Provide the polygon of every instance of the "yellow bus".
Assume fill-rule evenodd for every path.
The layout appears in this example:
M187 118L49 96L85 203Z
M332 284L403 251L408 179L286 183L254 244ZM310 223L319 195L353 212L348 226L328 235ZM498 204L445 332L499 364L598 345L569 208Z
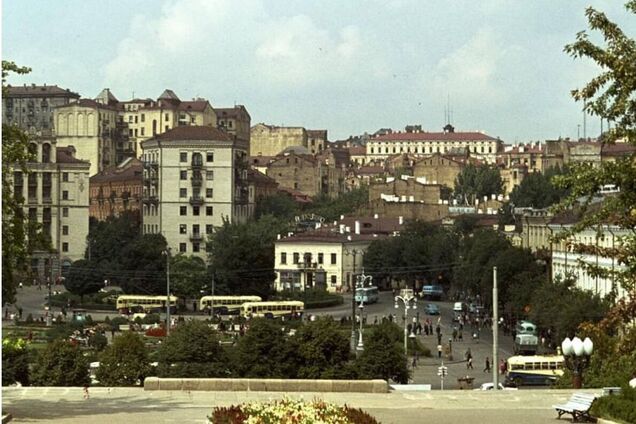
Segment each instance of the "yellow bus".
M135 295L122 295L117 297L116 303L116 307L119 312L127 314L138 312L165 312L166 306L167 296ZM170 304L171 312L176 312L176 307L178 299L176 296L170 296Z
M268 301L266 302L248 302L243 304L241 308L241 315L245 317L267 317L265 316L275 317L291 315L293 316L302 314L304 310L304 302L300 301Z
M560 355L544 356L538 355L530 356L513 356L507 359L506 381L514 383L516 386L527 385L550 385L554 383L558 377L563 376L564 362L564 357Z
M206 307L215 309L215 311L221 313L225 309L228 311L238 311L245 302L261 302L262 298L259 296L203 296L200 300L200 310L204 311Z

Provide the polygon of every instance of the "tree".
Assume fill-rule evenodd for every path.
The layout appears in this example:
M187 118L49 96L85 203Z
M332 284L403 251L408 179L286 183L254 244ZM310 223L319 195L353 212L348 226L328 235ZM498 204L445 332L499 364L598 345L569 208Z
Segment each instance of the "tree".
M497 195L501 193L502 189L502 182L499 169L495 167L485 166L477 166L470 164L463 168L457 177L455 182L454 197L469 206L473 206L476 199L480 199L485 196Z
M325 196L315 198L313 203L304 208L306 213L313 213L324 218L327 221L332 221L338 219L342 215L351 214L356 212L361 208L367 206L368 202L368 187L364 185L361 187L342 194L338 197L333 199Z
M100 383L106 386L131 386L136 385L139 381L142 385L145 378L150 372L148 353L141 336L133 332L125 332L118 336L114 339L113 343L104 350L100 357L100 367L98 368L96 376Z
M301 214L297 203L287 194L279 192L267 197L259 198L256 203L254 216L255 215L256 220L265 215L272 215L278 218L289 221L295 217L295 216Z
M250 321L249 330L239 340L233 356L235 369L239 377L256 378L295 378L296 374L295 345L294 340L286 338L278 325L271 320L265 319L255 319Z
M157 370L159 377L198 378L226 377L230 374L229 359L219 342L216 332L209 327L204 321L187 321L176 327L164 341L157 353L159 364Z
M407 365L407 361L402 344L402 340L403 334L396 324L387 321L373 327L365 341L365 349L355 362L360 372L360 378L392 380L401 384L408 384L409 372Z
M206 275L207 267L205 261L199 257L195 256L187 256L183 254L178 254L170 259L170 268L171 290L177 297L200 297L202 288L206 285Z
M87 359L78 347L63 339L58 339L48 344L46 348L38 357L32 373L32 384L39 386L82 386L90 384L89 369L89 364Z
M300 327L294 337L297 344L298 371L297 372L298 378L311 379L329 378L342 373L338 372L347 366L350 356L349 338L340 332L339 325L330 317L321 317L314 321L310 322Z
M103 287L104 276L104 272L100 269L99 265L92 261L82 260L73 262L64 281L65 288L73 294L80 296L82 303L83 301L83 296L96 293Z
M142 234L130 244L125 246L122 250L122 257L121 262L123 271L121 275L129 276L125 280L121 281L120 285L125 292L132 293L138 293L162 295L166 295L166 286L165 282L166 268L166 258L164 254L167 248L167 242L163 235L159 234ZM109 273L105 273L105 277L108 278Z
M554 171L545 174L537 173L532 173L524 178L520 185L516 186L510 194L510 202L516 207L522 207L545 208L560 202L561 198L567 193L557 188L552 184L551 174L554 175Z
M2 386L6 387L17 382L24 386L29 385L29 352L27 342L23 339L8 336L2 340Z
M22 130L15 126L2 123L2 190L2 298L4 303L11 303L15 301L16 285L16 274L26 269L29 247L27 243L28 226L23 209L24 199L14 193L12 179L14 170L20 170L24 176L28 173L26 164L31 157L28 148L28 137ZM10 73L25 74L30 72L30 68L17 66L14 62L2 60L2 90L4 95L6 78Z

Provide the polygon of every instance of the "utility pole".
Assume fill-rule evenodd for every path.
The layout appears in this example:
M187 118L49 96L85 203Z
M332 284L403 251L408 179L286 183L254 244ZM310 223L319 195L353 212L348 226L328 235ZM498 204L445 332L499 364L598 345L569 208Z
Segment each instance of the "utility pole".
M492 363L493 383L493 390L498 390L498 345L498 299L497 276L497 269L496 265L493 269L493 323L492 327L493 331L493 359Z
M166 256L166 266L167 264L166 273L167 297L166 303L167 309L166 335L169 335L170 331L170 306L171 308L170 301L170 249L169 247L163 252Z
M212 273L211 290L212 301L211 302L211 316L213 320L214 318L214 302L215 282L215 275L216 274Z

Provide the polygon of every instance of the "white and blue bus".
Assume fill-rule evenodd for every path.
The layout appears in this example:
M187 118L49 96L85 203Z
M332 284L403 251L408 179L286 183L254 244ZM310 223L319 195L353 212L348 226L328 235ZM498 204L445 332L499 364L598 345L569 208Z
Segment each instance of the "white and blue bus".
M539 355L532 355L530 356L513 356L507 359L507 365L506 380L513 383L517 386L528 385L550 385L554 383L558 377L563 376L564 362L564 357L561 355L543 356Z
M367 304L378 302L379 298L378 287L374 286L369 287L357 288L355 294L355 298L356 302L363 302Z

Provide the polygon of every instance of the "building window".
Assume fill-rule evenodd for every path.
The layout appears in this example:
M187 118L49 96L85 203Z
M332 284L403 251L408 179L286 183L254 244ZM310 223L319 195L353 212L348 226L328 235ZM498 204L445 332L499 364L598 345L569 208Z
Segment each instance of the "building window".
M62 235L68 235L69 233L69 227L67 225L63 225L65 226L62 226Z
M142 113L141 116L141 122L145 122L145 114ZM143 134L143 129L142 131L142 136Z
M324 262L324 257L323 253L318 253L318 264L323 264Z
M187 152L180 152L180 162L187 162Z
M206 234L212 234L213 232L213 225L211 224L206 224Z
M331 284L332 286L336 286L337 282L337 277L336 275L332 275L331 278Z
M213 207L211 206L206 206L206 216L212 216L213 214Z
M180 198L186 198L187 196L187 188L180 188L179 192L180 194Z
M64 252L68 252L68 244L67 242L63 242L62 245L62 251Z
M64 217L68 217L69 215L69 209L67 208L62 208L62 216Z
M298 264L299 262L299 253L295 252L294 254L293 252L293 262L294 264Z
M207 152L206 155L206 161L209 162L213 162L214 160L214 152Z
M179 252L184 253L187 251L187 244L185 243L180 243L179 246Z
M131 123L133 122L133 115L129 115L128 118L128 122Z
M187 234L187 225L185 224L179 224L179 233L182 234Z
M170 121L170 115L166 113L165 116L165 121L168 122ZM167 126L166 127L167 129Z
M181 170L180 173L180 180L187 180L187 170Z
M145 134L145 129L146 128L142 127L140 129L141 132L141 136L144 136Z
M68 182L69 180L69 176L68 172L63 172L62 175L62 181L64 182Z
M180 216L186 216L187 214L187 206L180 206Z
M200 208L197 206L193 206L192 211L193 209L193 216L199 216Z
M280 257L280 263L283 264L287 264L287 256L285 252L281 252Z
M62 192L62 200L67 200L69 199L68 192L69 191L65 190L63 191Z
M211 188L206 188L206 197L208 198L212 198L213 196L213 189Z
M336 264L337 260L337 255L336 253L332 253L331 256L331 264L334 265Z
M207 171L206 174L206 179L211 181L212 180L214 179L214 171Z
M200 243L198 242L194 242L193 245L193 252L196 253L200 252Z

